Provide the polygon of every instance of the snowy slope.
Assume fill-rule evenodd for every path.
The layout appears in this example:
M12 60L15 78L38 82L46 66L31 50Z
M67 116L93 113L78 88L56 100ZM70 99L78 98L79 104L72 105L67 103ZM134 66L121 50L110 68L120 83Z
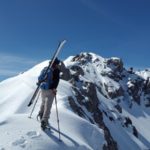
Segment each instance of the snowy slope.
M150 71L144 71L133 73L128 73L128 71L122 67L122 70L120 69L122 64L119 59L114 57L109 59L105 59L95 54L91 53L81 53L80 55L73 57L68 58L65 62L66 66L71 69L74 65L80 66L84 72L84 76L79 75L79 82L83 81L95 83L94 84L101 89L99 91L97 87L97 95L100 102L99 109L104 112L103 115L103 119L111 134L118 145L118 149L124 150L129 149L144 150L148 150L150 147L150 133L149 135L150 128L149 123L150 125L150 108L145 106L145 98L144 91L142 89L143 84L148 77L150 77ZM139 88L140 96L140 105L133 101L133 97L128 93L128 89L132 86L132 81L139 83L141 83L137 86L142 86ZM129 124L128 127L125 126L126 118L130 118L132 124ZM138 132L138 138L133 134L135 127ZM119 105L121 109L121 113L114 107ZM114 93L114 98L110 96ZM77 87L81 90L84 88ZM119 91L120 88L121 93L115 91ZM139 80L140 78L140 82L136 82ZM92 112L91 114L88 116L92 116ZM117 66L118 64L121 66ZM116 68L118 67L118 71ZM107 84L107 89L106 87ZM116 66L115 65L116 62Z
M103 135L103 131L96 126L91 124L90 123L74 114L69 108L66 98L69 95L73 95L70 89L70 85L68 82L61 80L58 89L58 96L57 94L60 122L61 134L61 138L62 142L59 142L58 137L57 125L57 121L55 109L55 104L53 104L50 122L53 128L52 132L47 131L45 134L40 128L40 123L35 119L38 112L41 99L40 98L34 112L32 120L28 118L31 108L26 107L36 87L35 85L37 77L40 71L48 62L46 61L36 66L30 70L13 78L11 78L0 83L0 115L1 113L0 120L0 150L23 150L21 149L28 150L50 150L48 149L59 150L61 149L68 150L72 149L77 150L86 150L84 149L90 150L94 149L95 150L102 149L105 140Z
M0 135L0 150L49 150L49 149L56 150L95 150L108 149L104 147L109 145L109 149L115 149L124 150L128 149L135 150L146 150L150 149L150 133L149 135L150 127L150 86L149 81L146 81L150 74L149 70L138 72L129 72L124 68L122 60L116 57L108 58L104 58L92 53L82 53L76 56L71 56L63 62L68 70L69 69L68 75L66 80L61 80L58 89L57 97L60 121L61 135L62 142L59 142L58 138L57 123L55 104L53 104L50 121L52 128L51 133L50 131L44 132L40 130L40 123L36 120L36 116L39 110L41 100L40 96L31 120L28 118L32 108L28 108L27 105L36 87L37 77L39 74L41 69L48 64L48 60L13 78L8 79L0 83ZM112 145L116 142L117 146ZM144 83L148 83L146 87Z

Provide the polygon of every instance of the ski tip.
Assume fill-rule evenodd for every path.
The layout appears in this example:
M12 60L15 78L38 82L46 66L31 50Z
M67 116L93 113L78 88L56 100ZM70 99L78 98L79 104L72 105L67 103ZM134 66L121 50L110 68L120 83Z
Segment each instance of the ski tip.
M62 40L61 42L59 42L64 44L68 41L66 39Z
M66 44L67 40L66 39L63 40Z

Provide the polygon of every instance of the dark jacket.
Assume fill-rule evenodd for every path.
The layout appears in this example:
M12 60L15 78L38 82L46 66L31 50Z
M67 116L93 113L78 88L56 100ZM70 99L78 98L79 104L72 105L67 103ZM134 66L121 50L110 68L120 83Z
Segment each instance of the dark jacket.
M38 83L41 83L40 86L41 89L45 90L52 89L56 89L58 85L60 79L59 74L60 74L60 70L58 68L48 69L48 71L46 66L41 72L40 76L38 78ZM47 71L47 74L44 73Z
M52 83L49 88L50 89L56 89L59 83L60 77L60 70L56 68L56 69L53 70L53 74Z

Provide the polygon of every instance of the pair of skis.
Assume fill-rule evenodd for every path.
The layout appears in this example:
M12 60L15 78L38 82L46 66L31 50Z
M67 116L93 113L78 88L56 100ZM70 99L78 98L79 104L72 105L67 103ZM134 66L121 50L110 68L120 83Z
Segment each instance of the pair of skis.
M45 72L45 76L46 75L48 71L52 66L54 62L60 51L63 47L66 42L66 40L64 40L60 42L57 49L56 50L51 60L50 61L50 62ZM40 84L42 83L39 83L32 97L31 98L31 99L28 104L28 107L30 107L33 103L39 91L40 87Z

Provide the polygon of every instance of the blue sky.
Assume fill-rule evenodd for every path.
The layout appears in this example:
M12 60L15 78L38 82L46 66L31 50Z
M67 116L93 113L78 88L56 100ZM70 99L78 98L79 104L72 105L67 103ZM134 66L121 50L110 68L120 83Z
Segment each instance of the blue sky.
M91 51L105 57L109 57L114 56L122 58L126 66L132 66L138 68L146 68L150 67L150 62L149 58L150 54L150 0L0 0L0 81L10 76L14 76L18 73L26 70L38 63L51 57L53 50L56 49L58 42L63 39L67 39L67 43L60 56L63 59L71 55L75 55L83 51Z

